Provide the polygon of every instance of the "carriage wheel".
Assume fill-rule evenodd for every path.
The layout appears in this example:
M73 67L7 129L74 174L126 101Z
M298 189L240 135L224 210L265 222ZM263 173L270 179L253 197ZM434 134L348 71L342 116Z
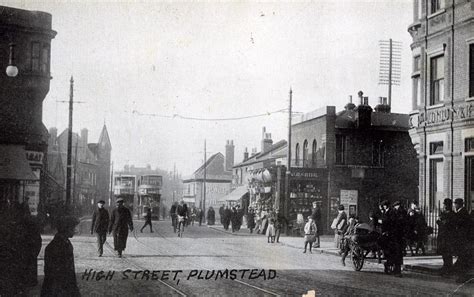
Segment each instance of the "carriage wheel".
M353 246L351 250L351 257L353 265L353 267L355 271L359 271L362 269L364 262L364 252L361 248L357 246Z

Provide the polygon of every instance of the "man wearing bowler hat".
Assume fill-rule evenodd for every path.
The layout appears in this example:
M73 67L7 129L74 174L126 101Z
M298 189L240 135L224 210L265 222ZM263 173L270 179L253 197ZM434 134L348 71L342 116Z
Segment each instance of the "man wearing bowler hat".
M96 233L97 238L98 252L100 258L103 253L103 246L106 240L107 230L109 223L109 215L108 211L104 208L105 200L100 200L97 204L97 208L94 212L92 218L91 230L91 234Z
M130 210L124 206L124 200L121 198L116 199L117 207L112 211L111 218L109 225L109 234L113 232L114 244L114 248L117 252L118 257L121 258L123 250L126 248L126 243L128 236L128 229L133 232L133 227L132 216Z

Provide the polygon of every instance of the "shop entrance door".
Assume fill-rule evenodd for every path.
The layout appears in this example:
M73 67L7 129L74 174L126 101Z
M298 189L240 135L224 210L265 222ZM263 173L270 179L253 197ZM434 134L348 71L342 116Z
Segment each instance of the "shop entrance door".
M470 211L473 207L474 203L474 156L469 156L471 157L466 157L466 162L465 166L466 174L466 192L465 197L466 209Z

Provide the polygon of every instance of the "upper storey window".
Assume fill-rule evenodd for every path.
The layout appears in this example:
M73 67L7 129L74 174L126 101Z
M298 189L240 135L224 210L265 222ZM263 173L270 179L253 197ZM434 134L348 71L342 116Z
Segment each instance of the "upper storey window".
M32 43L31 52L31 70L35 72L39 71L40 67L40 43L38 42L34 42Z
M431 0L431 11L430 9L431 14L435 13L445 8L445 0Z
M431 65L430 63L431 69L430 76L431 88L430 105L434 105L440 103L444 100L444 56L443 55L431 58Z

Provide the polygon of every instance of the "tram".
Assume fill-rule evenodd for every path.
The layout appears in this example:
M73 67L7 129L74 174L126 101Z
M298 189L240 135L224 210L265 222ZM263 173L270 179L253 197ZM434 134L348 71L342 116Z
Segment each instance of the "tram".
M137 175L123 175L121 174L114 176L114 195L115 199L120 198L124 199L124 205L129 208L132 213L135 208L136 203L135 203L135 198L137 191Z
M144 213L150 208L152 212L152 219L159 219L161 196L161 191L163 183L162 176L158 175L148 174L150 175L143 175L139 176L138 181L138 198L137 196L138 214L139 216Z

